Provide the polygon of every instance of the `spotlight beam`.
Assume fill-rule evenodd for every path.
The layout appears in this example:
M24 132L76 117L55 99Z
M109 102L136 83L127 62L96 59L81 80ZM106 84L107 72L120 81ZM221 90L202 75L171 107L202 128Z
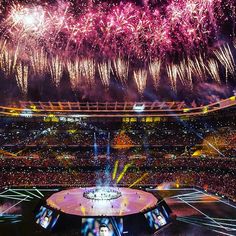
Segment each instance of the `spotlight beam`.
M120 161L116 161L115 164L113 172L112 179L115 180L117 173L119 162Z
M26 196L29 197L28 195L21 193L12 189L9 189L9 191L14 193L18 195L26 197Z
M213 224L209 224L209 222L208 224L209 220L204 218L202 220L202 218L186 217L181 217L181 218L191 221L199 222L200 224L204 224L213 225L214 227L218 227L220 226L216 226ZM232 231L235 231L236 229L236 224L232 224L221 222L219 222L223 225L230 226L232 226ZM215 219L214 217L213 219Z
M146 178L147 175L148 177L148 173L146 173L144 174L132 184L128 187L131 188L140 182L145 178Z
M0 212L0 216L1 215L7 212L11 209L18 205L19 204L24 201L29 197L27 195L25 198L13 205L9 208L2 212Z
M198 209L198 208L195 207L186 201L178 197L178 199L182 201L187 204L187 205L191 207L203 215L209 219L213 222L220 226L225 230L227 230L227 228L222 225L206 214Z
M182 197L186 196L193 195L200 193L203 193L201 191L198 191L190 193L175 195L168 198L175 198Z
M40 199L42 198L37 195L27 190L24 191L31 195L39 199Z
M22 198L18 197L4 196L0 196L0 198L2 198L14 200L22 200ZM23 201L31 201L27 199L26 199Z
M225 201L221 199L218 199L218 201L223 203L231 207L236 209L236 206ZM202 193L208 196L211 196L212 198L216 198L218 197L212 196L210 195L204 192Z
M45 196L36 188L34 188L36 192L37 192L43 197Z
M132 165L133 164L126 164L123 170L119 176L116 183L118 184L121 180L127 171Z

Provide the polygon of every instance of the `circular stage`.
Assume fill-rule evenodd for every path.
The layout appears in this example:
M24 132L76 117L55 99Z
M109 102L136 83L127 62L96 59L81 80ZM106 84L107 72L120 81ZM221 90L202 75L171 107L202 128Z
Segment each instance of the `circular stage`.
M77 188L65 190L56 193L47 199L47 205L64 213L73 215L82 216L122 216L140 213L148 210L155 207L158 203L158 199L152 194L141 190L126 188L104 187L91 187L89 188Z

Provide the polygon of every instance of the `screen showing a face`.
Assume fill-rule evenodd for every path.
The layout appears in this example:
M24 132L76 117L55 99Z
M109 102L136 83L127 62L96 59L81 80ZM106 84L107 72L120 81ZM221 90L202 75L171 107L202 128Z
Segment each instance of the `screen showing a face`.
M84 236L121 236L123 231L123 220L120 218L111 217L109 218L83 218L82 221L82 226L81 235Z
M41 206L39 211L37 215L36 216L36 223L42 226L43 228L48 229L52 229L56 223L59 217L59 214L57 214L50 209L47 208L43 206Z
M161 209L157 208L149 212L144 214L146 218L151 229L155 231L162 227L163 226L167 224L167 218L163 215L166 215L162 213Z

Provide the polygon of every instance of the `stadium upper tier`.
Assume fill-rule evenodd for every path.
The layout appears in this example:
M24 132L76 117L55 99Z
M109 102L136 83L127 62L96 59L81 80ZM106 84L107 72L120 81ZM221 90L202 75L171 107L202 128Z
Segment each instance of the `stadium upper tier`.
M7 106L0 106L0 114L3 116L7 116L38 117L52 116L61 117L65 116L70 117L137 117L154 116L165 117L188 116L199 116L225 109L236 105L236 96L229 97L230 98L206 105L198 105L194 102L188 106L185 102L179 102L175 101L171 102L161 102L157 101L151 102L41 102L23 101Z

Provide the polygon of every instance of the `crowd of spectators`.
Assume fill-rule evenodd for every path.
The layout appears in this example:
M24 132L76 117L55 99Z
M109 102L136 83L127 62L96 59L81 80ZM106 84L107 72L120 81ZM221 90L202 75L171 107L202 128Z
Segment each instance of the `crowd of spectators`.
M149 148L151 153L154 147L158 148L157 153L161 152L167 154L169 153L179 155L192 154L197 150L202 150L202 154L217 156L235 157L236 141L236 122L233 120L224 122L221 120L212 124L207 121L201 123L197 122L187 122L183 123L173 122L166 122L146 124L138 123L131 124L122 123L105 127L100 124L91 124L84 122L69 124L34 123L11 123L4 126L0 126L0 150L3 150L15 153L30 147L40 147L39 149L46 147L47 151L40 152L40 156L48 155L49 151L53 152L55 147L58 147L54 154L59 156L62 151L59 147L64 148L70 147L91 148L95 146L99 148L105 148L109 146L110 148L119 149L131 147L141 147L148 150Z
M205 118L200 121L171 121L152 123L118 123L114 124L92 123L84 121L72 123L19 122L1 122L0 127L0 141L1 145L0 162L1 171L0 180L2 187L9 186L32 186L53 185L62 186L92 185L100 183L115 184L117 179L112 179L115 163L118 163L117 175L123 172L126 165L130 164L119 184L129 186L146 173L148 173L147 177L141 180L138 184L158 186L164 182L170 182L210 189L236 200L236 160L235 156L236 142L236 120L223 119L217 118L213 121ZM199 149L204 154L197 157L192 157L194 152Z
M56 158L49 157L45 158L36 157L30 158L23 156L15 158L16 157L8 158L0 158L0 166L3 168L36 168L48 168L52 167L69 168L80 168L84 167L89 168L98 168L105 169L108 162L110 166L114 166L117 161L121 163L133 163L133 165L139 168L157 169L170 168L195 169L212 169L222 171L224 170L236 172L236 159L232 158L212 158L206 157L202 158L184 157L172 157L164 158L148 157L144 155L121 156L112 154L108 156L104 155L95 156L88 158L78 158L74 156L67 155Z
M230 174L221 174L217 173L215 174L209 171L179 170L163 172L164 171L157 171L149 170L148 172L142 171L127 171L124 177L119 183L119 185L126 186L130 186L140 178L145 172L149 175L135 186L144 185L151 185L156 187L164 183L178 183L178 187L185 186L194 186L209 190L232 199L236 201L236 185L234 176ZM92 171L86 171L66 170L62 171L58 169L51 168L46 171L41 169L35 170L25 170L3 171L1 175L1 183L3 187L10 186L90 186L100 184L113 185L117 183L112 180L111 172L107 174L102 171L98 172Z
M140 146L148 144L152 146L171 145L178 145L189 146L191 145L202 144L204 139L212 136L216 137L220 136L227 144L234 145L236 137L236 120L232 119L226 120L222 118L214 121L206 119L205 120L197 121L182 121L180 118L175 121L157 122L148 123L140 122L127 123L119 122L105 124L98 122L89 122L85 120L80 122L68 123L64 122L58 123L34 122L12 122L0 124L0 142L1 146L8 145L18 145L22 144L31 145L68 145L89 146L93 146L96 141L96 145L105 146L109 143L115 145L120 135L126 135L131 141L132 145Z
M125 165L130 164L129 168L125 173L125 177L120 180L119 184L128 186L132 184L144 174L148 172L148 176L137 184L152 185L158 186L164 182L174 182L185 185L192 186L205 187L236 200L236 183L235 179L236 173L236 160L227 158L183 158L169 159L161 158L137 159L130 161L127 159L112 158L108 161L105 157L93 160L89 159L75 159L75 158L60 160L51 158L39 159L28 159L24 158L16 159L0 159L1 172L0 179L2 187L9 186L32 186L53 185L62 186L93 185L99 183L116 184L116 179L112 180L112 176L115 164L118 161L117 177L124 169Z

